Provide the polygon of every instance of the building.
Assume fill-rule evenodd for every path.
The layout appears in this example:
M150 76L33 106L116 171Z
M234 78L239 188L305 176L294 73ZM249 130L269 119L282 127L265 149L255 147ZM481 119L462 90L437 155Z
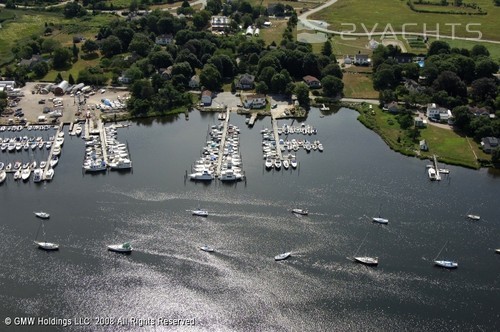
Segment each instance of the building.
M352 58L348 55L347 54L344 58L344 64L347 65L351 65L353 62Z
M37 64L43 61L43 59L41 55L34 55L29 59L24 59L19 62L20 67L21 66L25 66L30 69L31 69Z
M419 145L420 150L424 151L428 151L428 149L429 149L427 144L426 141L427 140L420 140Z
M448 120L452 118L452 115L451 110L441 107L437 106L435 103L431 103L427 105L426 115L429 119L440 120Z
M193 75L195 76L192 76L189 82L189 87L194 89L195 88L199 88L200 84L200 80L198 75Z
M412 56L408 54L401 54L393 57L394 60L399 64L412 63L413 61L413 56Z
M499 147L498 143L498 139L494 137L484 137L486 138L482 138L481 144L484 152L490 154L493 150L498 148Z
M164 34L160 35L155 38L155 42L157 45L161 45L164 46L173 43L173 35L171 34Z
M371 60L367 54L356 54L354 57L353 63L356 65L363 65L367 66L371 64Z
M16 85L15 81L0 81L0 91L4 91L6 92L15 88L16 86Z
M248 95L245 100L244 103L245 108L255 109L264 108L266 105L266 96L262 94L257 94L253 95Z
M246 36L253 36L254 34L254 28L252 26L248 26L245 33Z
M229 30L231 22L231 19L225 16L212 16L211 19L211 27L212 31L222 31Z
M319 88L321 87L321 83L316 77L309 75L303 77L304 82L310 87L308 88Z
M250 90L254 88L255 78L253 75L247 74L243 74L238 80L235 86L236 86L237 89L248 90Z
M160 68L159 70L160 76L166 79L171 79L172 75L173 66L170 66L166 68Z
M54 88L54 94L57 95L64 95L64 94L68 88L69 87L69 83L67 81L63 80Z
M397 102L393 101L394 102L389 103L385 105L384 104L383 110L390 112L392 114L398 114L400 112L399 107Z
M128 84L132 82L130 81L132 81L130 77L126 76L126 75L124 72L122 75L118 77L118 82L122 84Z
M414 119L414 123L415 127L419 128L423 128L427 126L427 120L424 119L420 117L415 117Z
M208 90L204 90L202 93L201 98L201 102L203 105L204 106L210 106L212 102L212 92Z

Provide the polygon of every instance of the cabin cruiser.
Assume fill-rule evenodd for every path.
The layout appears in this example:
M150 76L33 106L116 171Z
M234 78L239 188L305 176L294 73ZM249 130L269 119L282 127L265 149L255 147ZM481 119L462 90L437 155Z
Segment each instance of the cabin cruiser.
M92 161L88 164L83 166L85 172L96 172L103 171L107 170L107 166L105 162L103 161L99 162L95 161Z
M49 168L46 172L45 170L44 176L44 180L50 181L52 180L54 175L54 171L53 168Z
M39 168L38 168L34 170L34 176L33 181L36 183L41 182L43 179L43 171Z
M208 170L204 169L206 170L204 170L200 172L196 172L189 175L190 179L196 181L210 181L214 179L214 175Z
M443 260L435 260L434 263L436 266L445 268L450 269L455 269L458 267L458 263L453 261Z
M237 181L241 180L243 178L242 174L231 169L228 169L223 172L221 172L221 175L219 179L226 182Z
M122 253L131 253L133 249L129 242L121 244L113 245L108 245L107 247L109 251L117 252Z
M429 178L431 181L435 181L437 178L436 174L436 170L432 167L428 168L428 174Z
M40 212L34 212L35 216L40 218L42 219L46 219L50 218L50 214L42 211L38 211Z
M362 264L370 266L374 266L378 265L378 257L354 257L354 261Z
M308 210L306 209L294 208L293 210L292 208L292 213L302 215L308 215Z
M121 159L115 160L113 161L108 164L110 168L110 169L114 170L125 169L131 169L132 167L132 161L128 159L124 159L120 158Z
M29 168L25 168L27 169L23 169L20 174L23 181L27 181L29 178L31 174L31 169Z

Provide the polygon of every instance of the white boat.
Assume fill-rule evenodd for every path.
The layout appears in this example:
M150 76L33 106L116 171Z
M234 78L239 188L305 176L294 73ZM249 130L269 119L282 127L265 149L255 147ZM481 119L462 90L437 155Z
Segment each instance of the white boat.
M372 220L373 222L381 224L388 224L389 220L385 218L382 218L381 215L381 205L379 208L379 216L377 217L373 217Z
M282 164L281 160L280 159L276 159L274 163L275 168L279 170L281 168Z
M59 245L54 243L46 242L42 242L34 241L34 243L38 245L38 248L49 251L57 250L59 249Z
M26 168L21 171L21 178L23 181L27 181L29 178L31 174L31 170L30 168Z
M292 213L302 215L308 215L308 210L306 209L294 208L293 210L292 208Z
M207 170L204 170L200 172L196 172L189 175L190 179L196 181L210 181L214 179L214 175L211 172Z
M49 181L53 180L54 172L53 168L49 168L49 169L45 171L44 176L43 175L44 180Z
M440 173L445 174L449 174L450 172L450 170L448 169L444 169L440 168L439 171Z
M196 209L198 210L194 210L193 209L192 214L198 216L207 217L208 215L208 211L200 209Z
M282 164L283 164L284 169L289 169L290 165L290 162L286 159L284 159Z
M267 169L271 169L272 168L274 163L272 159L271 158L267 158L265 162L265 166Z
M109 245L107 246L108 250L115 252L124 253L131 253L133 249L129 242L125 242L127 243L113 245Z
M36 183L38 183L42 181L43 179L43 172L40 168L36 168L38 169L35 169L33 173L34 173L33 181Z
M498 254L500 254L500 249L496 249L495 252Z
M241 180L243 176L242 175L241 173L235 172L231 169L227 169L229 170L225 170L221 175L219 179L224 182L233 182Z
M14 180L17 180L21 179L21 170L17 170L14 174Z
M61 152L61 147L58 145L54 145L54 147L52 149L52 154L56 156L59 156Z
M296 159L291 159L291 160L290 162L293 169L297 168L298 164Z
M42 211L38 211L40 212L34 212L35 216L40 218L42 219L46 219L50 218L50 214Z
M205 251L206 252L214 252L215 250L211 247L207 245L203 245L205 246L201 246L200 249L201 250Z
M467 214L467 218L471 219L472 220L480 220L480 216L478 215L471 214Z
M80 136L82 132L82 127L78 125L78 127L77 125L74 131L77 136Z
M49 163L52 168L56 166L58 162L58 158L57 156L53 156Z
M359 251L362 246L368 235L368 232L363 239L355 254L354 255L353 259L355 262L370 266L377 266L378 264L378 257L362 256L356 256L358 251Z
M87 172L98 172L107 170L107 166L105 162L103 161L99 162L95 162L93 161L88 165L84 165L83 167L86 173Z
M428 176L431 181L435 181L437 178L436 174L436 170L432 167L431 167L429 168L428 169Z
M0 184L4 182L6 178L6 172L4 170L0 170Z
M120 158L120 159L110 162L108 165L112 170L127 169L131 169L132 167L132 161L128 159L124 159Z
M318 143L317 146L318 149L321 153L324 149L322 143Z
M446 246L448 242L448 240L441 249L437 255L434 259L434 265L445 268L450 269L455 269L458 267L458 263L454 261L448 260L437 260L437 259Z
M278 261L285 260L291 256L291 253L289 252L285 252L280 254L279 254L274 257L275 261Z

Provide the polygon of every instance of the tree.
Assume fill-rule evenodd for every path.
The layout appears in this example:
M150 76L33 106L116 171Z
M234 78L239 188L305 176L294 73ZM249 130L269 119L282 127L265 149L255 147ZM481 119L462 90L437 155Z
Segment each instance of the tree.
M206 88L212 91L218 91L221 89L222 85L222 77L220 73L216 68L216 67L211 64L206 64L203 68L200 74L200 84Z
M387 89L393 87L397 85L397 82L394 75L394 71L390 68L384 68L386 69L377 70L377 71L373 76L373 85L376 90L382 90Z
M270 67L267 67L263 68L259 76L258 75L258 80L265 83L268 87L272 86L272 79L277 73L274 67L268 66Z
M497 97L498 91L497 85L495 79L483 77L472 82L471 87L471 96L474 100L478 102L485 101L489 99L493 100Z
M490 55L489 51L488 50L484 45L477 44L473 46L471 50L471 55L472 57L476 57L480 56L489 57Z
M328 40L324 43L321 53L326 56L331 56L332 52L332 45L330 41Z
M197 30L201 30L205 28L208 24L210 20L210 14L208 11L204 10L200 11L193 15L193 24Z
M72 51L73 57L76 61L78 59L79 51L81 50L75 45L77 44L73 44Z
M447 92L449 96L457 97L457 96L461 97L465 97L467 94L467 88L465 84L454 72L449 71L445 71L440 74L433 83L433 88L437 91L443 90Z
M47 53L48 53L51 55L54 50L61 47L61 43L58 41L51 38L49 39L44 39L41 45L41 48L42 52Z
M57 70L62 69L67 69L71 62L72 55L68 48L59 48L54 51L52 62L53 67Z
M466 133L469 133L469 129L471 120L472 120L473 116L470 112L468 106L458 106L454 108L453 107L452 112L454 120L454 126Z
M83 44L81 48L82 51L87 54L90 53L92 53L98 50L99 49L99 45L95 41L91 40L86 40Z
M492 154L491 161L492 159L492 163L497 164L500 162L500 148L495 148L497 149L493 149L491 153ZM500 1L500 0L496 0L499 1L499 3L496 5L500 5Z
M130 3L129 10L131 13L135 12L138 8L138 4L137 0L132 0Z
M321 75L324 77L325 76L332 75L341 79L342 79L343 75L342 71L339 65L335 63L331 63L322 69Z
M109 58L117 54L121 53L122 50L122 46L121 42L118 37L112 35L100 41L100 45L101 51L104 56Z
M437 54L445 54L450 53L450 48L449 44L445 42L440 40L437 40L432 42L429 48L428 53L429 56Z
M381 108L382 107L386 104L390 103L397 100L397 96L395 92L393 90L387 89L388 90L384 90L380 91L379 96L379 100Z
M207 11L211 12L212 15L217 15L222 9L222 4L221 0L208 0L205 8Z
M55 83L58 84L63 81L63 78L60 72L59 72L56 77L55 79Z
M47 63L48 62L42 61L35 64L32 69L34 73L37 78L41 78L45 76L48 73L49 67Z
M153 66L158 69L161 68L166 68L172 65L173 64L173 60L171 54L163 50L159 51L151 52L148 57L149 57L150 61Z
M140 33L138 33L134 35L134 36L128 47L129 52L134 52L139 55L144 57L148 55L150 48L151 50L152 43L146 36Z
M73 77L71 73L70 73L68 78L68 82L70 85L74 85L75 83L74 77Z
M267 94L269 91L268 85L264 82L258 82L255 87L256 92L260 94Z
M68 2L64 7L63 11L65 18L69 18L80 17L86 15L86 10L76 2Z
M309 106L309 101L310 103L309 96L309 88L305 83L301 82L297 83L295 86L294 92L300 105L307 109Z
M490 77L495 73L497 72L499 67L497 63L493 60L489 58L479 58L481 59L476 62L476 76L477 78L486 77Z
M328 97L335 97L342 94L344 86L342 80L337 77L330 75L326 75L321 81L321 82L323 89L323 95L327 96Z

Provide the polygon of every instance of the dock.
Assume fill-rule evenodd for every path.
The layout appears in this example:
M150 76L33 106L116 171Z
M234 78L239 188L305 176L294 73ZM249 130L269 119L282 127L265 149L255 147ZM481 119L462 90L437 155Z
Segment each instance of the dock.
M99 134L101 143L103 160L108 164L109 162L107 154L107 148L108 144L107 141L107 137L104 128L104 123L101 121L103 120L98 119L97 122L97 127Z
M281 150L278 143L280 139L279 137L278 130L278 124L277 120L273 117L272 119L272 123L273 133L276 144L276 153L277 159L281 160L282 161L283 159Z
M248 126L252 126L254 125L257 118L258 114L259 113L256 112L252 113L252 114L248 123Z
M59 133L62 131L63 131L64 124L62 122L58 127L58 128L54 136L54 142L53 142L51 147L46 165L43 171L44 176L51 167L50 162L52 159L53 155L53 151L55 147L58 144L55 144L57 137L59 137ZM62 145L61 148L62 150Z
M440 172L438 166L438 164L437 160L436 155L433 155L433 158L434 168L436 172L436 180L439 181L441 180L441 177Z
M219 147L219 151L215 173L215 177L220 177L221 173L221 169L223 160L223 155L225 144L227 133L230 115L230 110L228 107L226 110L226 115L223 124L223 129L221 141Z

